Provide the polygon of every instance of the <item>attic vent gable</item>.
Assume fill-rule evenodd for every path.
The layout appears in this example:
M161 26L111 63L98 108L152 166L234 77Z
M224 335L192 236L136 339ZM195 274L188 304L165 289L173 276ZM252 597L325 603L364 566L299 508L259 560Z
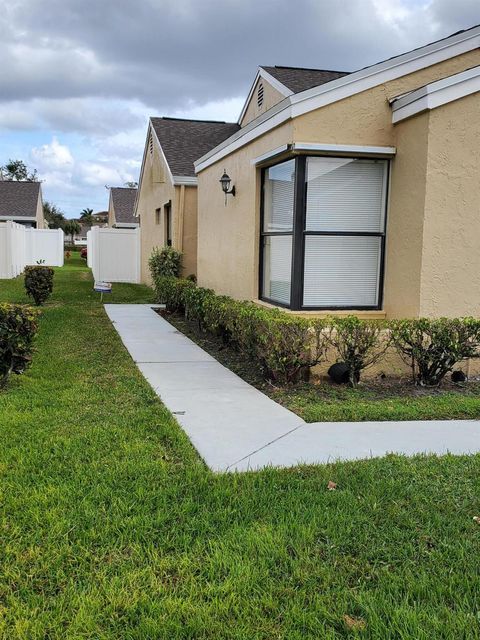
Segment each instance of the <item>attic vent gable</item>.
M150 133L149 138L149 144L148 142L149 152L151 156L153 153L153 138L152 133Z
M258 85L257 94L257 104L258 108L261 108L263 104L264 100L264 89L263 84L261 81Z

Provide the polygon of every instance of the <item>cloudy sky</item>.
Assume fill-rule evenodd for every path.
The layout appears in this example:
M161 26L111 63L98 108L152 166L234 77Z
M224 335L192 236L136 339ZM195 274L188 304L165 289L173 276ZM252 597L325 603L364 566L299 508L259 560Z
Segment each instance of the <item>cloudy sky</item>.
M258 64L298 66L351 71L480 23L480 0L283 0L47 0L0 0L0 165L10 158L24 159L31 168L37 168L43 182L44 197L58 205L71 218L86 206L98 210L107 209L108 195L104 187L138 179L148 115L163 115L236 121Z

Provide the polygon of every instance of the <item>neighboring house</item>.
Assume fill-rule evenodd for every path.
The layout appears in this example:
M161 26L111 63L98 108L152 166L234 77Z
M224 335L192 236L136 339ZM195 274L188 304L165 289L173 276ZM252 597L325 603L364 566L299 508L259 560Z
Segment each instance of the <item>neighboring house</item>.
M183 275L195 274L197 270L197 182L193 162L239 129L239 124L229 123L152 117L149 123L136 204L136 216L139 217L141 230L141 251L142 281L149 281L148 260L154 248L170 245L183 252Z
M108 226L118 228L134 228L138 227L138 219L134 215L134 211L137 192L137 188L117 187L111 187L110 191L108 215Z
M198 283L219 293L287 308L297 313L355 313L363 317L480 316L480 27L476 27L352 73L261 66L239 120L241 127L195 162L198 184ZM237 192L225 197L218 182L225 170Z
M32 227L40 229L49 227L44 218L43 207L41 184L40 182L16 181L8 181L0 180L0 222L8 221L10 220L28 227Z
M94 221L94 227L95 225L102 226L107 226L109 221L109 211L102 211L92 214L92 218Z

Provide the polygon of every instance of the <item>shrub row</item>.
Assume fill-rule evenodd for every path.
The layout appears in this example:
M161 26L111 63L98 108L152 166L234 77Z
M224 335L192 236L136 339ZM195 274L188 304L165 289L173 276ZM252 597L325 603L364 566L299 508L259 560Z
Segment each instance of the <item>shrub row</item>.
M0 304L0 389L5 386L11 373L22 374L30 364L33 350L33 342L37 329L38 312L30 307L12 304Z
M159 275L154 279L157 301L165 304L168 312L185 314L188 319L197 323L200 329L218 336L249 358L259 364L266 378L285 383L292 383L307 378L311 367L326 360L328 350L334 348L338 360L347 364L350 384L355 387L363 370L379 361L389 348L393 347L411 368L415 384L437 386L447 373L461 360L480 356L480 320L471 318L453 319L420 319L384 321L359 319L353 316L313 319L294 316L277 309L267 309L247 301L237 301L227 296L216 295L213 290L197 287L193 281Z

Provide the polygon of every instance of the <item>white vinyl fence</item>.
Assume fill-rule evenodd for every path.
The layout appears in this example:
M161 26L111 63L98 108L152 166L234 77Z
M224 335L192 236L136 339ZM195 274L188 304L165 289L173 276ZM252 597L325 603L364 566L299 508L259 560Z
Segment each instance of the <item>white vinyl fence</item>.
M16 277L29 265L44 264L48 266L63 266L64 260L63 241L64 235L61 229L52 230L28 228L22 225L9 221L0 224L0 279L7 279Z
M121 229L93 227L87 234L87 259L88 265L92 270L95 282L105 281L109 282L140 283L140 228Z

